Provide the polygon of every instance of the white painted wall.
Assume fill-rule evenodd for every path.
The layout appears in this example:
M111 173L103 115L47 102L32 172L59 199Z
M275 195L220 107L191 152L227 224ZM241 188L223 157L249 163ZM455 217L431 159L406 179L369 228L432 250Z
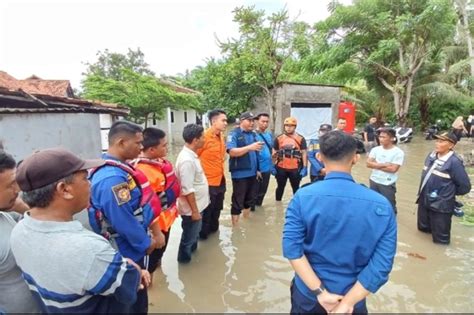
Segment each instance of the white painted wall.
M152 126L163 130L167 133L169 141L175 144L180 144L184 143L182 136L182 132L185 125L193 123L196 123L196 112L194 109L180 110L175 110L168 108L165 117L161 120L157 120L155 125L152 118L148 122L148 126Z

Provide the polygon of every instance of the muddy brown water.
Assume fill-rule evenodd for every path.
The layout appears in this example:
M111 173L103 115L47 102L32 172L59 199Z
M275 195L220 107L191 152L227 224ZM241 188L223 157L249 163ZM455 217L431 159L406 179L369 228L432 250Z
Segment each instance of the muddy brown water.
M275 178L271 179L269 190L265 198L263 207L258 208L248 219L241 219L240 228L232 229L230 218L231 181L228 173L225 204L220 221L220 231L200 243L189 265L177 264L177 250L181 234L180 218L173 225L168 248L163 258L162 267L155 272L153 285L149 292L150 312L290 312L290 282L293 276L293 271L288 262L282 255L281 240L285 209L292 196L289 184L286 188L283 202L274 202ZM425 156L434 147L434 143L420 138L415 138L412 143L399 145L406 152L406 161L400 172L400 177L397 185L398 219L398 244L395 262L389 281L376 293L368 297L369 312L474 312L474 227L461 225L459 218L453 217L451 246L442 246L433 244L429 235L418 232L416 228L416 210L414 202L419 183L420 173ZM367 184L370 171L365 167L365 154L354 168L353 173L356 181ZM456 150L465 154L474 148L473 144L465 140L457 146ZM303 183L310 180L305 178Z

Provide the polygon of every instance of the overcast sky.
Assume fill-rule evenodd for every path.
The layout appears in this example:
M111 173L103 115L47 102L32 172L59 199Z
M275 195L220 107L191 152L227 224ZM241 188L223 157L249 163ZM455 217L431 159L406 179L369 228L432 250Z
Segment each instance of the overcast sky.
M83 62L95 62L97 51L108 49L113 52L126 53L128 48L136 49L138 47L145 53L145 59L156 74L174 75L204 64L205 59L212 56L220 56L215 37L226 39L238 34L236 25L232 20L232 11L235 7L243 5L253 5L268 12L278 11L286 5L292 18L299 14L299 19L311 24L328 16L327 7L328 0L253 0L210 0L206 1L162 0L141 0L136 1L116 0L74 0L48 1L0 0L0 69L9 73L18 79L23 79L33 74L45 79L69 79L74 88L80 88L81 73L86 70ZM345 0L341 3L349 4L351 0Z

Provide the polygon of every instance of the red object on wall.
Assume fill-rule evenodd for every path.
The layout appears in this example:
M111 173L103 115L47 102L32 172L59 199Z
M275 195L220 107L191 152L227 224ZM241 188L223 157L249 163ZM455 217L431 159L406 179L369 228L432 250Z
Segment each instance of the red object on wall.
M339 111L338 118L345 118L347 123L346 127L345 127L344 131L348 133L353 134L355 130L356 121L355 117L356 113L356 106L354 103L348 102L341 102L339 105Z

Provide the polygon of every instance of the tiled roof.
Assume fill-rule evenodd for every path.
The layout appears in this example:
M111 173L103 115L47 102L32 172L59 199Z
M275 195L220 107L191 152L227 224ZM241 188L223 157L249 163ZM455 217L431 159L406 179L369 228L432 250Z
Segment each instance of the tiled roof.
M40 94L56 96L63 97L74 97L72 89L68 80L44 80L34 75L26 79L22 80L18 80L13 77L4 71L0 71L0 86L12 90L16 90L21 89L29 93L36 94Z

